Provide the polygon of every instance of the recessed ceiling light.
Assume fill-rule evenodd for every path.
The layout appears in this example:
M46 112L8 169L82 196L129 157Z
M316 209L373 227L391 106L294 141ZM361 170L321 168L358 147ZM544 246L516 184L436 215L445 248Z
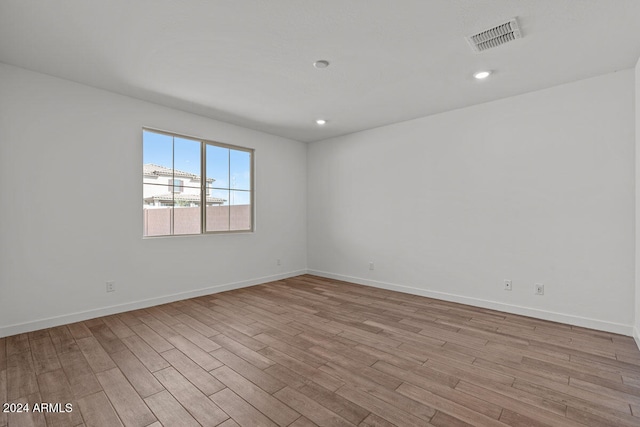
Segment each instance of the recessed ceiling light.
M325 60L319 60L314 62L313 66L318 69L323 69L328 67L329 65L329 61Z
M325 125L327 123L325 119L317 119L316 122L319 125Z
M473 74L474 78L481 80L487 78L491 73L491 71L480 71Z

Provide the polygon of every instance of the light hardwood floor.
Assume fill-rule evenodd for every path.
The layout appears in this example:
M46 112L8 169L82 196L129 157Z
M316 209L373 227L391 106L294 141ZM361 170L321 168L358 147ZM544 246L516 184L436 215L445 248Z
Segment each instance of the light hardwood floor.
M258 286L193 299L0 339L0 402L17 403L72 403L71 413L0 413L0 426L225 426L311 426L315 425L402 426L640 426L640 353L632 338L306 275Z

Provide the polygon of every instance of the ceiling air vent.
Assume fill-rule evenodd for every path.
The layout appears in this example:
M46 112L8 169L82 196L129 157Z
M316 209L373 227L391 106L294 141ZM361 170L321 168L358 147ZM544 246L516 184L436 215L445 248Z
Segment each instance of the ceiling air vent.
M493 48L522 37L516 18L513 18L507 22L473 35L466 37L466 39L474 52L481 52Z

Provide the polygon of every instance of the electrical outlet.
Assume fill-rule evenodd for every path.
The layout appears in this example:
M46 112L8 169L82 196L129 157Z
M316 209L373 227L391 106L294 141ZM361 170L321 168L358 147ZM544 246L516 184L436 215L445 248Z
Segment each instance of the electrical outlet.
M277 259L276 263L279 267L281 264L281 259Z
M535 295L544 295L544 285L539 283L536 283L535 286Z
M511 291L512 289L512 281L510 280L504 280L504 290Z
M107 281L106 284L106 292L115 292L115 281Z
M369 262L369 270L374 270L374 262Z

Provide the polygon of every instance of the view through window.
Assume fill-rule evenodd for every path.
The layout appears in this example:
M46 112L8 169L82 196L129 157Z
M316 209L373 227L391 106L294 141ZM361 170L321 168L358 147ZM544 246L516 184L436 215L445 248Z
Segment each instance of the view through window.
M253 231L253 150L249 149L152 130L143 129L143 237L246 231Z

